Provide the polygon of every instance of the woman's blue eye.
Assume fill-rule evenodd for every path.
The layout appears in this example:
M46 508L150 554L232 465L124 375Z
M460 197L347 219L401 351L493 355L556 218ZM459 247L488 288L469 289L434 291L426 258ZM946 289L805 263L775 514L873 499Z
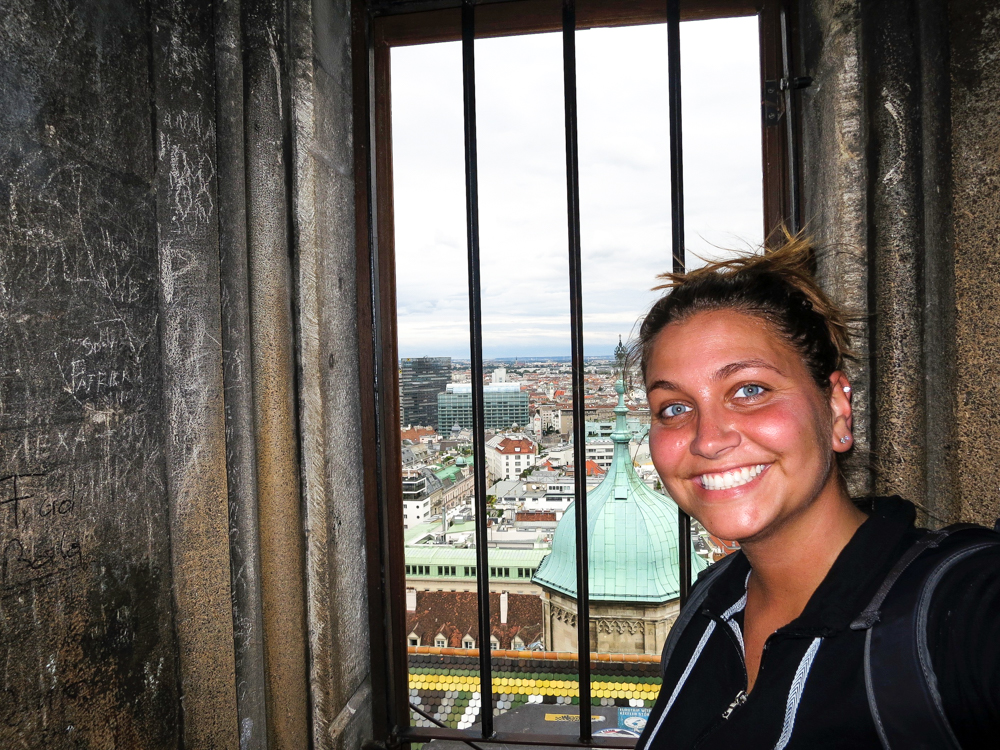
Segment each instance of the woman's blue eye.
M741 387L735 394L739 398L753 398L762 394L764 389L761 385L749 384Z
M670 404L664 410L665 416L670 417L678 416L690 410L690 407L680 404Z

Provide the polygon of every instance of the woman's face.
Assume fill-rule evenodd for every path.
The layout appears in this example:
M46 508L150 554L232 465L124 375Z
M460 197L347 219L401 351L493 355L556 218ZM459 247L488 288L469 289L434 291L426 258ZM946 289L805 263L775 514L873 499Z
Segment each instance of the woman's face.
M656 338L647 366L646 385L653 420L649 438L652 459L672 499L717 537L742 541L764 538L826 495L841 496L832 453L850 448L839 439L850 432L851 417L846 378L839 371L831 376L833 387L829 395L817 386L799 355L758 318L733 310L702 312L665 327Z

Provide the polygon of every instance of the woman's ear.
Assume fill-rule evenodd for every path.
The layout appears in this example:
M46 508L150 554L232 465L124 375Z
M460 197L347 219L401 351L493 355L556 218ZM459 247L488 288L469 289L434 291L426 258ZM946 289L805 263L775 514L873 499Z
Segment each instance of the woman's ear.
M832 418L832 447L835 452L845 452L853 446L854 438L852 431L853 425L853 419L851 399L852 389L846 374L838 370L831 374L830 379L831 386L830 399L830 405Z

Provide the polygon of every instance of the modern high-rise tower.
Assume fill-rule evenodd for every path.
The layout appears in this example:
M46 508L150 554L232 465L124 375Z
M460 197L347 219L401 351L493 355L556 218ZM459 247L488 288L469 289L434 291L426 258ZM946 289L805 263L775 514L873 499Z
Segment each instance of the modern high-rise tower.
M438 406L437 397L439 393L444 393L447 385L451 379L451 357L421 357L419 358L401 358L400 363L401 417L403 424L427 426L437 426L438 416Z

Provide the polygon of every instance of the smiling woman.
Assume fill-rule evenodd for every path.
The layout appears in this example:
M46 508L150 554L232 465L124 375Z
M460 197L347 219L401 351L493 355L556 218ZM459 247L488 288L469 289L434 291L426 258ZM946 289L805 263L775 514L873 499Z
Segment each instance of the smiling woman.
M641 367L653 420L649 438L652 460L672 499L716 536L740 541L741 551L705 572L664 647L664 686L638 748L714 746L769 747L989 747L1000 728L1000 648L1000 536L977 527L928 532L914 527L914 506L898 498L851 499L835 459L853 448L851 386L843 370L848 347L845 319L808 273L814 251L802 238L790 238L773 253L715 263L690 273L666 274L668 293L653 305L640 330Z
M839 441L850 434L850 403L844 390L846 378L837 370L831 379L837 387L818 389L797 352L772 333L767 322L739 311L721 310L700 313L661 332L671 345L657 347L646 369L652 380L648 396L655 417L650 437L652 458L672 498L717 536L752 544L797 529L803 514L834 514L844 510L848 537L861 514L855 510L837 473L832 451L845 451L849 444ZM828 533L829 524L824 522L821 533Z
M652 457L672 498L720 537L754 542L785 527L786 516L854 510L832 457L851 448L850 384L842 370L846 352L846 327L843 317L808 276L809 245L798 239L768 255L749 257L716 264L687 274L669 274L667 286L674 290L655 304L642 325L642 364L653 421L650 438ZM810 498L809 507L782 509L785 491ZM757 492L770 494L780 488L784 492L771 496L771 510L752 500ZM845 513L847 536L858 524L858 512Z

